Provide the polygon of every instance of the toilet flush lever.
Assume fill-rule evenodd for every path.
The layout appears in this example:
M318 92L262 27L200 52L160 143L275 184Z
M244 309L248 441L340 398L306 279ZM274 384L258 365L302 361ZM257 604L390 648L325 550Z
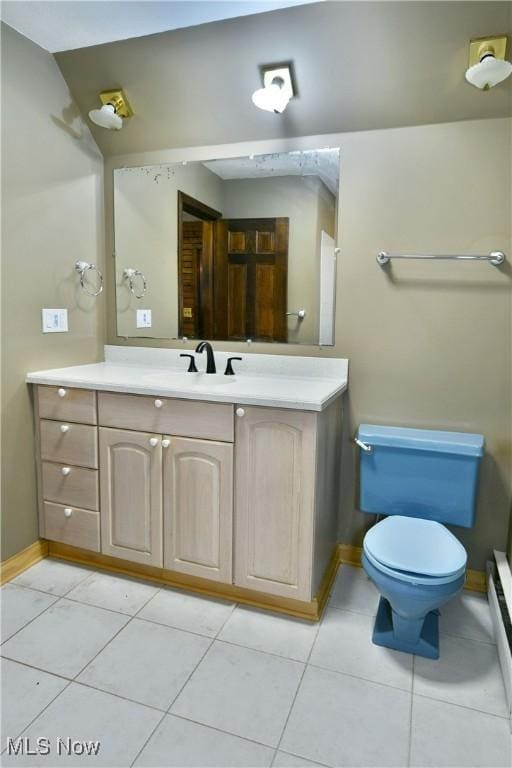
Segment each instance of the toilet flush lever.
M371 453L373 452L373 448L372 446L367 444L355 437L354 442L360 449L366 453Z

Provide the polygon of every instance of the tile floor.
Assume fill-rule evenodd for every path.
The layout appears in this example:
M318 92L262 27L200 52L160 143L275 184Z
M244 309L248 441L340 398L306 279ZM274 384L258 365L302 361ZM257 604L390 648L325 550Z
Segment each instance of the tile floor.
M486 599L467 592L443 609L441 617L441 658L438 663L381 648L371 644L371 630L379 596L361 569L341 567L324 618L318 626L101 573L46 558L1 589L2 765L59 766L72 765L113 766L284 767L305 766L480 766L487 768L512 765L510 725ZM37 738L49 739L50 755L8 755L7 740L23 735L33 749ZM98 755L66 754L67 738L100 742ZM58 755L59 737L64 745Z

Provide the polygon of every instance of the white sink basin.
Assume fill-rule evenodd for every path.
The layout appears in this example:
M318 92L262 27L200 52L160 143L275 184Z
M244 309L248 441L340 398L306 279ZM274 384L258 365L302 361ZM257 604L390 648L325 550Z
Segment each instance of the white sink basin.
M235 376L221 374L217 373L213 374L201 373L192 374L187 374L186 382L190 381L191 385L195 387L205 386L203 387L219 386L231 384L234 384L236 380Z

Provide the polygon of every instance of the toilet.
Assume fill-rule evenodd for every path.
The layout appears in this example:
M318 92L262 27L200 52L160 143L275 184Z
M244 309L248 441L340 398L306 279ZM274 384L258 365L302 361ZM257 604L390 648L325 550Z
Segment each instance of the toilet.
M438 609L461 591L464 585L467 557L464 547L446 525L468 527L474 525L479 467L484 447L484 439L482 435L362 424L359 428L356 441L360 448L360 510L367 513L384 517L366 532L363 544L362 566L381 594L373 635L373 643L433 659L439 658Z

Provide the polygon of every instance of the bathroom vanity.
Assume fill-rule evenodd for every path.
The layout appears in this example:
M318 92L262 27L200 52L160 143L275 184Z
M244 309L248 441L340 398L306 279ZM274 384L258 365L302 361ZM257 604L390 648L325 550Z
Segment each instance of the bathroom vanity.
M184 373L179 351L107 347L105 363L28 374L27 381L33 384L37 443L40 536L52 542L51 550L55 555L153 578L168 583L315 618L334 572L339 494L343 390L347 389L347 360L246 354L233 376ZM227 353L217 352L218 370L223 370Z

